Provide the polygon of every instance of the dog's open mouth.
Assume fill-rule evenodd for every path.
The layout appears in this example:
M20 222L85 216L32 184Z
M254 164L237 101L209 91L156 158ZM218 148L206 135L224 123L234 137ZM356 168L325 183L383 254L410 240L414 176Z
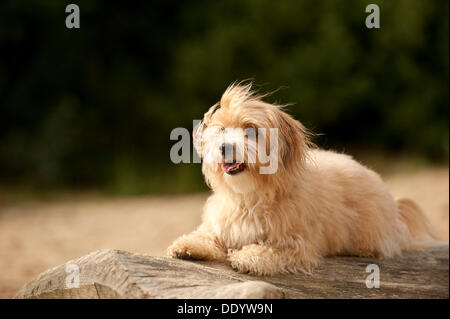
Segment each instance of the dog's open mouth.
M224 172L230 175L234 175L239 173L243 171L245 167L245 164L243 163L234 162L232 163L222 163L221 167Z

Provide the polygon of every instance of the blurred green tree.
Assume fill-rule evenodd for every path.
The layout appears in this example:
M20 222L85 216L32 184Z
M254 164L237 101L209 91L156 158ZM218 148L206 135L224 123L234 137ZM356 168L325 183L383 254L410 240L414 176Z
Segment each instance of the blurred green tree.
M200 119L209 106L216 102L227 85L236 80L253 78L263 92L285 87L268 99L283 103L294 102L289 111L312 130L325 135L317 140L319 145L339 149L357 148L420 154L432 160L448 160L448 98L449 66L448 1L405 0L393 1L322 1L313 0L276 2L267 0L182 2L173 0L121 3L97 0L77 2L81 10L81 29L65 28L65 7L69 2L36 0L24 2L3 0L0 6L0 184L30 183L34 187L96 187L122 193L190 191L204 189L199 167L194 164L175 165L169 161L170 131L177 126L191 128L193 119ZM367 29L364 23L366 16L365 7L371 2L378 3L381 11L381 29Z

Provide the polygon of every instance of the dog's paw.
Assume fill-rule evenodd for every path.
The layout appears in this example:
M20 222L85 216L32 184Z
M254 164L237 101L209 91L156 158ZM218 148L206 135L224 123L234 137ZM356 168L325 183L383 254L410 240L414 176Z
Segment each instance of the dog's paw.
M167 254L168 256L173 258L190 260L193 259L199 259L197 258L196 258L195 249L190 245L182 238L181 238L177 240L167 249Z
M226 253L215 246L213 242L209 240L199 236L186 235L177 239L167 250L167 254L169 257L181 259L194 260L213 260L224 261L226 258Z
M266 275L272 275L276 272L274 268L261 256L253 249L248 249L244 248L240 250L229 250L227 259L230 262L231 268L240 273L263 276Z

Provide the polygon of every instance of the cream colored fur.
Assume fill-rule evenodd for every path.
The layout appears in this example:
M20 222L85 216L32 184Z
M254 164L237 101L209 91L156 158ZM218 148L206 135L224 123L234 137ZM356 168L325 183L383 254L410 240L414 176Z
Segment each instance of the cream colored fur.
M307 133L302 124L283 111L281 106L266 103L251 91L251 85L232 84L224 93L219 104L214 105L205 115L202 125L194 132L194 144L203 157L209 146L217 144L213 137L202 138L206 127L241 127L279 128L279 168L275 174L261 175L258 170L260 163L247 163L244 171L236 175L229 175L223 172L220 163L203 162L202 171L213 192L206 202L202 224L193 232L177 239L168 249L168 255L177 258L228 261L236 271L260 275L269 275L286 272L309 271L319 263L322 257L333 255L345 255L391 257L400 254L402 250L421 248L436 244L425 216L417 205L409 199L395 200L378 174L359 163L347 155L317 149L309 142Z

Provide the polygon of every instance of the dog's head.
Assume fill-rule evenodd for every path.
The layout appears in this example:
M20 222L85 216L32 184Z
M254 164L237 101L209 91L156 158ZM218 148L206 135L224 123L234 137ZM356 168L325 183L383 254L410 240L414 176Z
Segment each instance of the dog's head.
M214 105L206 112L202 121L194 130L194 145L203 162L202 169L209 186L214 189L223 188L236 193L248 193L269 185L273 188L283 184L283 179L287 176L297 176L301 168L309 143L305 129L302 124L283 111L282 106L266 103L261 99L265 96L255 94L251 89L251 84L239 84L231 84L223 94L220 101Z

